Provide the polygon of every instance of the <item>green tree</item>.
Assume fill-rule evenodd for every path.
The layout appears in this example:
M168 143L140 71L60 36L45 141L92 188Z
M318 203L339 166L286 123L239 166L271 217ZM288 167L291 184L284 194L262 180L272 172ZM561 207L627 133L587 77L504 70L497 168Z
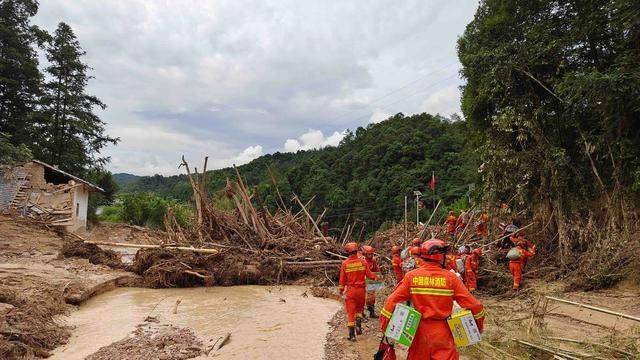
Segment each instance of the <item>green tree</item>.
M38 2L34 0L1 0L0 5L0 132L11 135L10 141L14 144L25 144L29 146L32 144L31 137L34 129L33 114L39 97L42 80L42 75L39 70L37 55L34 44L41 40L43 33L30 24L29 20L38 12Z
M17 145L13 145L10 141L10 136L6 134L0 132L0 165L12 165L18 163L23 163L31 160L32 156L30 150L23 144Z
M462 109L475 135L475 142L483 163L484 194L493 199L510 199L518 190L520 202L542 206L548 214L554 209L569 211L588 208L593 198L629 197L625 190L635 181L634 176L640 168L640 18L640 2L619 0L600 1L484 0L458 43L458 51L466 84L463 89Z
M82 174L89 168L102 166L110 159L100 156L99 151L109 144L116 144L119 139L110 137L105 132L105 124L94 111L96 108L103 109L107 106L96 97L86 94L86 87L91 77L87 73L91 68L81 60L85 54L70 26L60 22L46 49L46 55L49 65L45 70L50 79L45 86L45 93L41 101L42 107L43 135L42 142L33 150L37 157L71 172Z

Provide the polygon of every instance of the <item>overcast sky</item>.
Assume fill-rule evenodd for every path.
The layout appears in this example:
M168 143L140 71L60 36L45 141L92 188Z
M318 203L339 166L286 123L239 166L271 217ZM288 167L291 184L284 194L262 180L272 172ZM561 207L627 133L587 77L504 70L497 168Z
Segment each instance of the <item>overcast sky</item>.
M216 168L245 163L261 155L278 151L293 151L338 144L344 131L379 121L398 112L409 114L425 112L447 115L459 111L459 64L456 54L456 41L475 12L478 3L472 0L360 1L311 1L123 0L40 0L40 11L33 22L51 32L61 20L71 25L87 55L85 60L93 69L91 73L95 78L87 89L106 103L109 108L98 113L106 123L109 135L122 138L119 144L104 151L112 160L108 168L113 172L127 172L140 175L176 174L182 153L195 165L208 155L210 167Z

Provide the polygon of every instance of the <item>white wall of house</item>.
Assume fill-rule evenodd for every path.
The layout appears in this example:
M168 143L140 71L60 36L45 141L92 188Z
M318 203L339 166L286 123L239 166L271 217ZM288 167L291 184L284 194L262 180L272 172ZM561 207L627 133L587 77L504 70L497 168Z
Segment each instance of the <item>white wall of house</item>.
M89 192L86 186L79 186L74 189L73 200L73 211L72 216L73 220L73 224L67 227L68 230L73 231L86 228L87 222L88 204L89 196Z

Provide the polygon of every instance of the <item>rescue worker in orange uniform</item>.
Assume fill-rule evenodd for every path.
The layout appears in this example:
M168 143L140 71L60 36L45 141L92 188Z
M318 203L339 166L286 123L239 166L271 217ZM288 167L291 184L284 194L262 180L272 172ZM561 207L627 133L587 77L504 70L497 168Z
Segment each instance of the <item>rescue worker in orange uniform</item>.
M464 271L462 275L464 283L468 290L472 293L476 290L477 286L477 274L478 270L479 258L482 254L482 250L478 248L472 251L468 245L464 245L459 248L459 257L463 263Z
M399 283L402 279L404 275L404 273L402 269L402 260L400 256L400 248L401 247L393 245L391 250L392 256L391 262L395 277L396 281L396 283Z
M380 323L382 332L384 332L397 304L410 300L416 310L422 314L419 326L408 352L407 360L455 360L459 358L450 329L446 320L451 314L454 300L462 307L471 311L476 321L479 331L483 332L484 314L483 305L470 293L456 275L444 269L445 255L450 247L443 241L432 238L421 246L421 256L424 262L422 266L406 274L402 281L388 298L381 312Z
M455 240L456 225L457 219L454 210L451 210L445 222L447 226L447 232L450 236L452 241Z
M417 247L415 246L419 247L421 246L421 242L420 238L414 238L412 241L412 246Z
M377 276L372 273L364 260L358 256L358 247L356 243L350 242L345 245L345 250L349 257L343 261L340 271L338 292L342 296L345 292L345 309L347 313L348 340L352 341L356 340L356 333L362 334L361 322L365 301L365 277L370 279L377 280Z
M469 214L463 210L462 210L456 222L456 232L463 232L466 227L469 219Z
M533 257L536 253L536 247L534 244L528 245L531 243L523 237L525 236L521 233L517 233L513 239L516 246L515 247L520 253L521 255L519 259L511 260L509 262L509 268L511 273L513 277L513 290L517 291L520 289L521 285L523 269L528 259Z
M371 273L380 273L380 269L377 260L374 256L374 248L370 246L366 245L362 247L365 261ZM375 312L376 291L366 291L366 303L367 309L371 318L378 318Z
M483 212L480 216L478 222L476 226L476 236L482 238L484 238L488 236L488 225L489 217L487 213Z

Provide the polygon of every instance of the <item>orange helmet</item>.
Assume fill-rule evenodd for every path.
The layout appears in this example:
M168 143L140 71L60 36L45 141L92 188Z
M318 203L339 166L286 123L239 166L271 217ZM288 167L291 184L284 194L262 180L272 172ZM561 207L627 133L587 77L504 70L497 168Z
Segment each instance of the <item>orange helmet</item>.
M422 244L420 253L422 258L428 261L433 261L437 262L441 264L444 262L445 254L449 251L450 246L442 240L436 239L431 239Z
M357 252L358 248L357 244L354 242L349 242L344 246L344 250L349 254Z
M414 238L412 241L413 246L417 246L419 247L421 243L420 238Z
M421 248L417 246L413 246L409 248L409 254L413 256L419 256L421 252Z
M367 255L373 255L374 251L374 249L373 247L368 245L364 245L362 248L364 254Z
M392 254L396 254L400 253L400 248L401 247L393 245L395 246L392 246L391 251Z

